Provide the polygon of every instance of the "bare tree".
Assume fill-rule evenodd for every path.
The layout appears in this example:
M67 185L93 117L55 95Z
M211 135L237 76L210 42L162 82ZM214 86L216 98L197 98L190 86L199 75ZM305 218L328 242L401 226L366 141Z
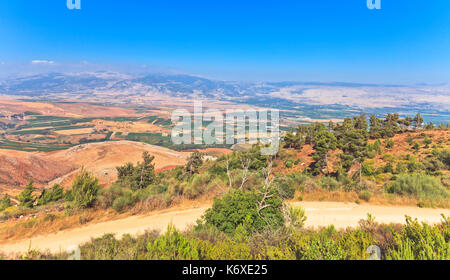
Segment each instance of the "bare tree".
M242 179L239 188L241 190L243 190L245 184L248 180L249 176L249 169L252 162L251 158L249 157L245 157L245 156L240 158L240 161L242 169ZM232 176L230 170L230 166L229 159L227 159L226 162L226 170L228 179L229 187L231 188L233 187L233 183Z
M229 167L229 159L227 159L226 162L226 167L227 175L230 189L231 187L232 189L232 181L230 172Z
M273 191L273 182L275 178L272 174L273 162L273 158L271 157L270 156L268 166L262 170L264 180L264 184L262 188L259 192L262 196L260 200L257 202L258 216L262 219L270 226L270 223L261 215L261 211L272 206L272 204L271 204L266 201L274 196Z
M243 190L243 188L248 179L249 168L251 164L252 160L248 157L244 158L241 158L242 175L242 179L240 187L241 190Z

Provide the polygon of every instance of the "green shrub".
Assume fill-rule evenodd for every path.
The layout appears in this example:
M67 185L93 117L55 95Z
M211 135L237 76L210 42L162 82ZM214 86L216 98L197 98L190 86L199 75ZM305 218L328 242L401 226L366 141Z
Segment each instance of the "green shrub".
M450 171L450 149L445 149L447 150L441 150L443 151L439 152L439 157L438 155L439 160L445 164Z
M395 158L392 154L388 153L387 153L383 155L382 158L384 161L392 162L396 159Z
M436 172L440 170L444 170L446 167L439 159L433 158L428 158L430 159L425 159L422 164L423 164L424 168L431 173L434 172Z
M73 191L70 189L68 190L66 190L64 194L64 197L63 197L65 201L70 202L72 202L74 199L73 195Z
M140 236L135 239L128 235L124 235L121 240L117 240L112 234L107 234L100 238L97 238L86 244L81 246L82 260L127 260L146 259L146 247L149 241L155 237L151 234L147 233L141 236Z
M332 177L331 177L323 176L320 181L320 185L323 189L332 191L339 190L342 186L342 184Z
M407 140L406 138L406 142L410 145L413 145L414 141L414 137L412 135L408 135Z
M79 216L79 224L82 225L86 224L92 220L92 218L87 215L83 215Z
M147 251L148 259L157 260L200 260L200 242L194 239L186 238L170 224L166 232L163 236L159 237L154 241L148 243L147 247Z
M427 175L411 174L404 174L398 176L394 182L390 184L387 188L387 193L392 193L414 197L419 199L430 200L440 200L448 198L450 195L448 191L435 179L432 177Z
M293 160L291 159L289 159L284 162L286 163L284 163L286 168L292 168L294 164Z
M425 137L423 143L424 141L424 144L428 146L428 145L432 144L432 139L431 139L427 137Z
M442 185L449 190L450 190L450 174L447 175L443 176L442 175L441 181Z
M271 205L259 211L258 206L258 202L262 201L262 194L255 192L232 191L221 198L216 198L212 207L213 208L208 209L204 217L206 223L214 226L226 233L231 235L239 225L243 223L246 218L249 217L251 226L250 231L257 231L269 228L280 228L284 223L284 218L282 212L282 201L278 194L274 192L270 194L270 197L266 198L266 205Z
M118 173L118 181L121 185L125 186L134 190L143 189L156 182L155 167L153 161L155 156L150 156L149 152L144 152L142 156L144 162L139 162L135 167L132 163L128 163L124 165L116 168Z
M154 195L155 195L155 190L149 187L150 188L141 189L133 193L134 200L137 201L142 202L146 200Z
M134 204L134 199L132 190L129 189L118 184L113 184L111 187L102 189L99 192L98 198L98 202L101 207L105 209L111 207L120 213L125 207L130 206ZM148 191L148 189L143 189L139 191Z
M7 194L6 193L0 201L0 211L2 211L12 206L11 199L10 201L10 196Z
M362 163L362 175L365 176L371 176L376 174L376 169L375 169L373 161L368 162L367 160L366 162Z
M393 148L395 146L395 142L391 139L387 139L385 142L386 148L389 149Z
M382 152L381 143L380 139L378 139L374 142L373 146L373 150L378 154L381 154Z
M443 223L438 226L430 226L426 224L420 224L417 220L413 220L409 217L407 217L406 224L400 233L395 233L394 238L394 244L386 254L386 259L391 260L450 260L450 246L449 242L450 238L450 219L443 217Z
M125 209L125 208L134 204L134 201L131 195L131 194L129 195L121 196L115 199L112 205L112 208L118 212L120 212Z
M301 173L293 173L288 175L288 176L291 180L291 182L293 186L296 190L303 190L303 186L307 180L311 179L310 178L309 176Z
M253 258L250 247L249 247L248 243L244 242L237 242L229 238L222 241L220 241L214 244L208 243L204 244L202 250L205 259L210 260L252 260Z
M35 202L37 198L36 197L33 193L35 189L33 186L33 181L31 180L27 185L23 191L21 192L17 198L19 201L21 206L25 207L26 208L33 208Z
M367 157L370 159L374 159L376 157L377 153L374 151L368 151L367 153Z
M399 163L398 163L394 172L394 174L400 174L408 172L408 167L407 163L401 162Z
M359 193L359 198L367 202L371 199L372 195L372 193L366 190L364 190Z
M64 189L61 185L55 184L51 189L47 190L43 190L39 198L38 199L38 205L44 205L48 204L52 202L56 202L63 199L64 195Z
M387 163L382 169L383 173L394 173L394 168L392 164L391 163Z
M81 173L76 176L74 181L72 185L73 201L75 207L82 208L90 208L97 199L99 188L98 179L94 177L88 172L83 170Z
M423 169L423 164L420 163L415 160L412 159L407 162L407 168L410 173L412 173Z
M300 207L294 207L290 206L289 209L288 214L289 212L288 219L288 226L296 230L297 230L301 229L304 225L307 219L305 213L304 209Z
M334 240L328 236L324 234L311 234L306 237L296 239L296 253L297 259L302 260L345 260L345 250L339 247L339 244Z
M277 178L278 179L273 183L278 186L279 194L281 198L286 199L290 199L294 198L296 187L296 186L295 182L293 178L288 176L289 177L285 177Z
M192 176L193 174L197 174L199 173L199 169L203 163L204 154L201 153L197 151L195 151L189 156L188 161L185 167L185 171L188 176Z
M208 191L210 187L211 179L211 175L207 172L200 174L194 174L191 180L187 185L184 190L184 194L187 198L192 199L196 198Z

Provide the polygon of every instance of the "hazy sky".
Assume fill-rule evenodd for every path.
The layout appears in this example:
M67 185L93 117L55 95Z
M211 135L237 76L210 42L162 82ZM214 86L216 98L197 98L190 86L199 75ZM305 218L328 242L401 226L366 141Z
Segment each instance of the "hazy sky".
M29 64L34 60L34 66L55 67L62 64L86 61L92 63L145 65L170 68L214 78L233 80L280 80L400 83L431 83L450 82L450 0L381 0L382 10L368 10L365 0L310 0L278 1L212 0L207 1L187 0L183 1L165 0L81 0L82 10L67 10L66 0L1 0L0 5L0 68L11 69L15 63Z

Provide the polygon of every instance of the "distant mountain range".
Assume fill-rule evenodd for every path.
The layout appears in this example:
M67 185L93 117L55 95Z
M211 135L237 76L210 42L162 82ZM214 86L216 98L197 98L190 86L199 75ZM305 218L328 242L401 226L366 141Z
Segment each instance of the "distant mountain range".
M239 82L214 80L196 76L181 74L162 74L134 75L111 72L97 71L99 72L65 73L50 73L11 78L0 81L0 95L7 95L28 98L61 101L101 101L120 104L137 102L141 105L154 97L169 98L200 99L235 102L267 107L274 107L285 110L287 116L295 117L300 115L315 119L339 118L346 114L355 114L362 111L381 115L387 112L398 112L402 114L412 114L419 111L428 116L430 120L446 122L450 122L450 85L417 85L413 86L362 84L335 82L330 83L310 82Z

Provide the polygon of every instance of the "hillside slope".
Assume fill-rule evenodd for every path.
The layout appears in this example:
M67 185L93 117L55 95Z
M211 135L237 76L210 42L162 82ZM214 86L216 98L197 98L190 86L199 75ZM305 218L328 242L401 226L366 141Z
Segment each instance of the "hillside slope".
M117 176L115 168L126 163L130 162L134 164L142 159L142 153L145 151L156 157L154 161L156 170L163 169L172 166L179 166L185 164L188 153L177 152L166 148L136 142L126 141L120 141L116 142L107 142L87 144L80 145L67 150L46 153L26 152L4 150L0 150L0 178L1 192L7 191L15 194L18 190L17 186L24 186L31 179L33 179L36 187L45 187L54 183L61 183L66 186L70 185L72 177L83 167L94 174L98 178L100 183L104 185L109 184L116 180Z

